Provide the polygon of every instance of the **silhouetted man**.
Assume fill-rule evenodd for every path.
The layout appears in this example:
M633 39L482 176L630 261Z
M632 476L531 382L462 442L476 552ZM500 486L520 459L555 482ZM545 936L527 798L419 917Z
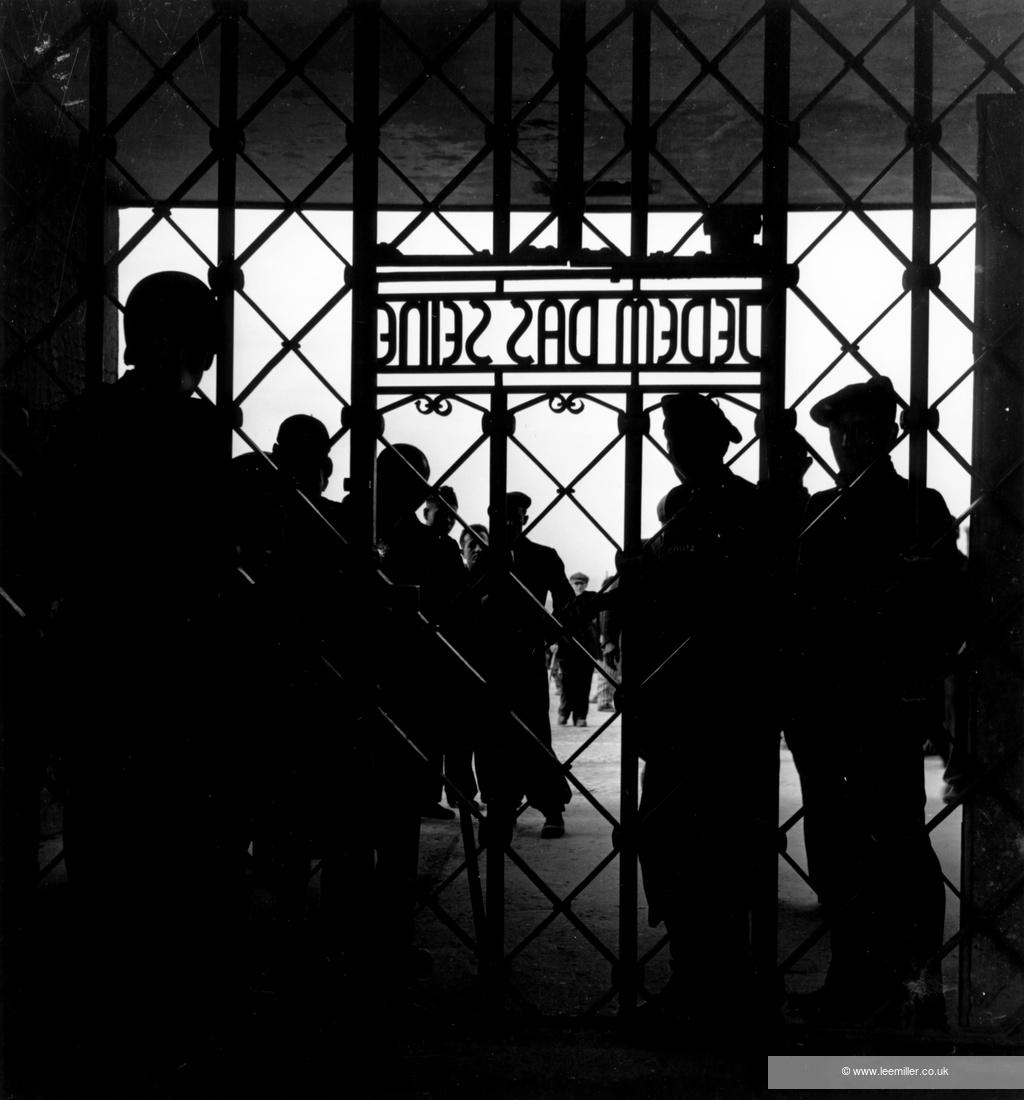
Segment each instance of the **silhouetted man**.
M958 638L954 612L957 571L956 527L939 493L925 488L917 501L909 483L895 472L888 454L897 439L896 396L887 377L840 389L811 408L812 420L827 427L838 468L838 487L811 497L799 549L793 719L785 728L803 786L807 850L812 881L832 922L832 958L824 988L803 1006L812 1016L829 1020L862 1020L885 1008L893 1019L928 1024L943 1022L939 965L931 961L943 942L944 889L939 865L925 832L922 739L916 715L921 699L936 690L941 701L941 679Z
M578 727L586 726L595 663L587 658L600 659L601 651L597 621L598 609L592 605L597 594L588 591L589 576L577 571L569 579L576 596L571 611L572 637L584 651L568 640L558 644L556 658L560 671L560 698L557 723L564 725L571 721Z
M221 682L225 641L218 605L232 561L224 494L226 463L214 408L193 395L218 346L218 313L213 295L202 282L182 272L163 272L141 279L127 299L124 318L126 374L114 384L88 392L69 409L53 440L44 471L41 528L48 598L55 610L50 639L65 709L58 723L67 793L64 840L69 880L77 900L86 1020L97 1029L95 1049L113 1060L140 1057L160 1043L172 1048L223 1010L217 993L228 953L228 900L236 869L229 829L233 808L226 800L231 759Z
M556 632L543 606L550 596L556 618L570 605L574 595L557 552L523 536L532 500L523 492L509 492L507 496L507 534L511 575L484 593L483 631L491 636L487 648L491 665L491 682L526 728L509 718L498 717L498 728L482 738L477 753L480 788L488 806L489 817L502 817L504 830L511 827L512 817L523 797L544 815L541 837L552 840L564 836L564 809L572 793L551 748L548 683L545 655L548 642ZM482 555L476 569L492 568L486 555Z
M481 524L472 524L463 530L460 539L460 549L467 571L473 572L476 568L481 554L486 548L488 537L488 532L486 526Z
M380 592L382 604L366 635L376 657L380 704L388 718L377 716L372 734L373 788L381 797L371 821L375 860L366 950L355 944L356 962L370 980L378 979L386 999L403 998L406 979L426 962L424 955L412 949L414 898L417 868L421 810L436 786L439 738L435 713L422 701L440 688L450 688L458 668L419 615L432 624L448 613L465 582L465 570L453 539L439 539L416 516L429 491L430 466L422 450L402 442L381 452L376 465L376 547L381 571L392 584Z
M428 497L423 509L423 523L440 537L450 536L456 521L454 510L458 508L458 500L457 495L451 486L444 485L439 487L436 493Z
M239 710L248 715L245 766L250 834L257 871L274 885L287 908L301 911L309 874L311 844L315 835L321 853L333 853L337 845L337 788L339 775L355 770L341 750L347 741L324 723L323 715L343 710L344 690L323 662L326 656L347 664L339 650L347 636L344 574L346 559L341 506L322 495L332 471L329 430L316 417L299 413L282 421L270 456L250 452L232 461L233 510L240 563L254 583L241 589L239 604ZM321 881L323 899L329 909L335 860L327 859Z
M430 797L421 809L422 817L444 820L453 819L454 811L440 804L440 795L443 789L451 808L458 804L460 793L470 802L478 791L472 767L472 751L469 732L466 728L460 711L457 707L452 713L439 740L440 755L433 761L438 777ZM453 549L461 556L461 549L451 533L456 523L457 495L451 486L443 485L425 501L422 512L424 525L439 540L447 544L443 552L451 559ZM436 705L445 690L439 685L428 693L427 705ZM441 778L442 770L447 779L443 784Z
M622 590L636 605L622 610L627 629L623 645L634 661L633 683L643 683L640 696L640 752L645 761L639 854L651 924L666 923L674 976L645 1014L675 1019L689 1028L734 1037L750 1009L753 970L749 935L753 861L764 848L764 824L757 821L757 797L764 758L762 646L757 608L761 552L761 518L756 488L723 465L728 446L740 440L739 432L714 402L696 393L667 395L662 402L667 449L681 483L666 497L666 526L644 546L635 582Z

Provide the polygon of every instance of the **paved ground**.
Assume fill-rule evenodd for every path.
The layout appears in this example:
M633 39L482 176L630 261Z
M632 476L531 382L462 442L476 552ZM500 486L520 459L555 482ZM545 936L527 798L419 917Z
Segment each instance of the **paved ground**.
M600 945L618 954L619 862L611 856L611 824L578 792L566 812L566 836L558 840L540 839L541 814L527 809L518 822L512 849L560 899L576 889L571 911L587 926L588 932L554 909L552 898L506 856L506 950L516 952L512 964L513 984L525 1001L546 1015L613 1014L616 1006L605 998L610 987L610 963ZM589 728L557 727L552 709L555 751L563 761L578 753L572 772L613 817L619 815L620 723L616 718L595 738L600 724L610 716L591 710ZM437 901L468 938L475 936L467 874L458 872L465 859L459 822L423 822L421 872L425 885L448 883ZM473 987L476 966L466 945L438 914L425 908L419 917L418 940L434 953L438 967L434 983L462 999ZM784 861L779 862L779 959L788 958L820 925L820 915L813 892ZM794 963L786 985L790 992L807 991L820 985L827 962L827 936ZM959 810L932 835L948 880L959 885ZM781 753L780 822L788 820L800 806L799 782L788 749ZM941 760L927 757L925 767L929 816L941 809ZM642 888L638 898L639 949L642 957L662 940L661 929L649 929ZM662 950L647 965L644 982L654 991L667 978L667 960ZM789 853L802 867L805 863L802 830L798 823L789 834ZM947 937L958 928L958 910L955 896L947 891ZM947 989L955 988L955 954L945 962ZM700 903L701 883L694 882L695 905ZM479 874L486 876L486 856L482 856Z
M530 808L520 817L512 847L536 878L506 858L506 949L516 951L510 970L524 1012L531 1007L548 1016L613 1015L616 1005L606 998L611 984L611 955L618 955L619 913L619 862L611 855L611 823L578 792L566 812L566 836L557 840L540 839L541 815ZM476 960L469 945L476 937L460 822L423 821L420 868L425 893L445 883L435 909L423 907L418 920L418 941L436 956L435 978L420 991L429 1001L461 1008L475 1003L478 982ZM620 763L620 721L616 718L599 731L610 715L591 709L589 728L559 727L552 707L555 751L564 762L574 756L573 774L613 818L619 814ZM783 860L779 861L779 959L786 959L820 927L820 913L811 890ZM645 898L639 888L637 915L640 955L655 952L645 969L645 985L655 991L667 977L668 967L661 930L648 928ZM820 985L827 962L827 936L791 966L786 989L799 993ZM948 880L958 886L961 812L956 810L931 836ZM780 776L780 823L789 819L800 806L800 788L790 753L782 748ZM932 756L924 761L929 817L941 809L942 761ZM789 853L800 866L805 864L802 828L798 823L789 833ZM540 879L557 899L573 893L572 912L585 929L554 909L554 898L535 880ZM957 898L947 889L946 938L957 930L959 917ZM44 841L39 858L43 867L60 849L59 835ZM955 953L944 961L947 991L955 990ZM63 867L58 865L47 881L47 890L63 886ZM486 877L486 856L480 856L480 880ZM695 904L700 902L701 884L694 883Z
M237 1049L220 1054L211 1067L185 1066L180 1076L145 1091L150 1096L343 1097L376 1100L444 1100L453 1097L523 1100L609 1100L620 1097L732 1097L764 1093L764 1058L746 1062L727 1047L709 1051L679 1035L653 1042L621 1028L611 996L611 957L618 952L619 866L611 851L611 824L578 793L568 808L564 839L541 840L541 817L530 809L519 820L512 850L531 870L525 871L506 856L506 949L513 952L511 1013L501 1025L490 1025L482 1009L476 963L471 946L475 933L460 823L424 821L420 870L425 894L446 883L433 908L423 907L418 919L418 941L434 953L435 975L415 984L413 1012L405 1028L381 1036L360 1027L360 1005L343 1002L317 972L290 978L252 1000L251 1017ZM66 974L60 948L67 935L62 868L58 866L40 895L38 932L43 966L37 991L43 1021L35 1089L6 1096L75 1100L89 1094L72 1063L63 1064L73 1038L62 1030L61 1015ZM555 727L555 748L563 761L578 752L572 773L614 817L619 808L620 728L617 719L593 740L598 728ZM780 958L789 955L820 923L814 898L796 874L779 863ZM651 952L644 981L652 992L668 977L660 930L648 929L642 889L637 912L641 954ZM933 838L949 880L958 883L959 816L955 814ZM826 955L821 943L795 963L788 985L793 991L820 984ZM782 752L780 821L788 819L799 806L799 786L788 752ZM926 760L930 814L940 807L941 764ZM790 836L790 854L803 862L802 834L797 826ZM554 904L574 891L571 919ZM956 928L955 902L947 908L947 931ZM947 988L953 988L955 959L946 962ZM60 842L55 837L44 845L44 862ZM97 1095L116 1096L102 1080ZM897 1038L894 1053L906 1048L905 1036ZM694 883L695 905L701 901L701 883ZM592 722L608 718L592 711Z

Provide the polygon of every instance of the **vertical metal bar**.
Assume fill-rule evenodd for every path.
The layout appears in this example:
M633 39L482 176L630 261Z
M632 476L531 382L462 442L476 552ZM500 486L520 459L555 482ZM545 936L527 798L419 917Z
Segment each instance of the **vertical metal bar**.
M489 803L487 818L486 909L486 936L481 959L484 997L488 1012L495 1016L503 1009L504 972L505 838L508 834L510 807ZM507 506L507 454L509 423L508 405L502 375L497 373L491 400L491 409L488 423L490 468L489 499L489 564L492 593L496 595L508 582L505 576L508 556L506 520ZM496 649L491 688L504 710L510 698L505 655L501 649L503 638L494 638Z
M354 536L365 545L374 545L373 483L378 420L377 407L377 290L379 95L379 0L353 0L354 24L354 115L350 138L353 148L352 315L350 438L350 492L354 509Z
M220 17L220 74L217 149L219 154L217 210L218 222L217 276L213 281L218 298L220 321L220 341L217 358L216 403L221 416L222 444L225 460L231 456L234 394L234 318L235 294L242 282L235 260L237 156L240 148L240 135L237 128L239 39L238 17L246 10L245 0L214 0L213 9Z
M494 12L494 57L493 169L492 188L493 250L496 260L508 259L510 247L511 184L511 153L514 142L511 130L511 114L514 12L519 0L497 0Z
M761 394L762 420L769 429L781 424L785 407L785 370L788 285L788 230L791 34L791 12L788 0L770 0L766 8L764 50L764 99L765 109L763 187L764 206L762 248L769 267L767 280L768 299L763 312ZM773 845L768 844L760 858L752 919L752 948L762 995L770 1006L778 995L774 987L777 952L778 857ZM766 745L765 773L774 777L765 784L765 804L761 811L772 829L778 820L780 763L778 741ZM767 444L761 437L761 474L767 469Z
M915 0L914 19L914 104L911 134L913 147L913 203L910 347L909 472L914 505L916 529L920 505L927 478L928 429L926 415L928 406L930 289L927 275L930 270L931 227L933 78L933 0Z
M584 112L584 78L586 70L586 0L561 0L559 49L555 60L559 82L558 170L555 200L558 219L558 246L560 255L564 258L576 255L581 249L584 200L583 192Z
M117 6L115 0L83 0L81 7L83 14L90 19L89 34L89 88L87 154L85 181L86 254L83 275L85 286L85 378L87 388L98 388L105 380L105 354L107 330L106 292L110 277L105 270L105 260L108 249L107 173L106 160L110 140L107 135L110 22L117 14Z
M623 563L620 578L623 611L620 650L620 695L621 723L619 881L619 973L613 977L619 991L619 1014L628 1015L635 1009L639 985L637 912L638 884L637 832L639 821L639 758L637 748L640 719L637 699L643 671L635 661L636 624L633 614L636 563L641 549L641 524L643 437L643 395L638 386L638 373L634 370L626 399L625 413L621 427L625 430L624 451L625 477Z
M633 10L632 81L632 105L629 135L631 155L631 256L635 259L643 259L647 256L649 192L650 110L650 54L651 32L651 0L634 0Z
M791 30L789 0L769 0L766 9L764 50L764 92L765 110L763 176L764 203L762 249L769 266L767 285L769 297L763 313L762 340L761 407L764 421L773 426L778 423L785 405L785 365L788 274L788 220ZM762 456L762 472L766 466Z
M622 599L624 608L620 657L622 723L620 772L619 933L619 972L615 977L619 992L619 1012L627 1016L635 1009L639 983L637 917L638 878L637 845L639 786L638 728L639 724L639 689L642 671L635 661L636 624L632 616L635 566L641 547L642 468L644 424L643 395L639 388L639 346L636 342L640 323L638 312L634 319L634 343L633 364L622 427L625 431L624 452L624 568L621 572ZM631 159L631 258L640 261L647 256L650 93L651 6L649 0L636 0L633 8L632 95L630 133Z
M493 134L494 156L492 189L493 249L496 260L507 260L511 249L511 161L515 137L511 129L514 14L520 0L496 0L494 12L494 97ZM486 1011L494 1017L502 1013L504 1000L504 939L505 871L504 840L507 833L507 807L489 805L487 814L486 905L484 932L481 953L481 977ZM486 428L489 432L489 582L495 592L506 582L504 575L507 555L506 534L507 451L508 406L501 373L497 373ZM499 651L494 662L492 694L504 704L508 697L504 681L506 662Z

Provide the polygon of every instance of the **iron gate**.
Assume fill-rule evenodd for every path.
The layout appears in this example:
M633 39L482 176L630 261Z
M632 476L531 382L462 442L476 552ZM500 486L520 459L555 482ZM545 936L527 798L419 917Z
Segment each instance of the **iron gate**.
M904 310L909 368L896 376L911 483L923 487L938 456L949 455L973 484L957 522L991 523L1012 504L1020 463L1013 432L994 456L983 448L989 406L1016 394L1019 313L982 315L943 289L944 266L976 229L936 246L932 229L937 204L976 208L982 232L1018 233L1019 217L997 180L970 171L979 93L1021 92L1020 14L980 17L964 2L877 0L847 22L810 0L772 0L737 13L671 0L490 0L445 10L393 0L307 5L302 18L272 3L194 0L177 5L173 27L154 6L83 0L77 15L55 5L12 5L4 20L9 133L26 155L7 164L5 384L46 417L67 392L113 375L120 269L152 234L169 234L220 295L223 345L210 398L223 413L224 445L256 446L243 421L284 370L314 379L340 410L336 450L346 455L362 540L372 540L373 458L401 410L479 416L480 424L434 484L443 484L486 447L489 515L503 517L510 454L533 464L553 493L535 524L554 509L574 509L627 562L642 547L644 470L667 457L649 423L659 394L690 388L719 395L746 424L775 425L843 378L896 372L865 349ZM1019 1025L1024 977L1019 867L991 863L1020 827L1019 739L992 732L1014 709L982 719L995 685L1020 687L1012 581L984 574L1002 529L971 546L977 601L989 602L962 655L961 675L973 684L975 754L985 767L929 824L934 830L964 806L962 883L945 882L960 907L960 926L943 950L958 951L961 1023ZM650 953L638 951L635 847L638 777L634 712L622 714L621 811L613 815L568 771L570 781L617 830L605 859L562 898L513 851L510 857L609 964L609 988L590 1007L634 1003ZM849 329L834 319L802 276L831 234L854 220L903 275L878 309ZM294 331L275 318L273 296L246 277L286 223L299 224L338 275ZM568 419L601 412L609 428L597 455L566 478L516 432L535 409ZM503 941L503 860L489 858L483 936L459 934L493 979L523 946ZM619 872L619 943L609 948L572 909L590 879L614 861ZM576 491L607 455L622 456L622 524L611 532ZM795 353L786 335L796 316L813 319L835 344L805 383L786 377ZM938 315L974 336L974 359L949 372L934 368ZM234 337L241 311L258 319L277 346L255 366L238 363ZM869 157L850 157L842 144L843 110L853 105L873 118L879 141ZM825 933L824 926L777 956L771 919L761 922L762 955L785 977ZM974 382L976 436L949 437L938 419ZM790 247L791 212L826 208L833 219L801 248ZM744 208L762 213L761 239L714 240L724 214L734 223ZM491 311L519 311L517 336L480 351ZM216 213L216 248L201 244L181 224L188 208ZM350 253L324 227L329 211L351 212ZM114 209L149 211L126 239L117 241ZM656 309L677 336L652 364ZM909 213L909 241L883 226L882 210ZM616 317L584 348L583 321L617 309ZM9 613L25 619L15 577L4 587ZM264 224L240 241L241 211L260 212ZM694 316L705 319L696 350L679 333ZM731 332L728 355L712 339L712 315ZM990 376L1000 362L1009 376L995 399ZM36 269L52 310L32 299ZM621 698L634 697L627 657ZM311 349L330 325L334 347ZM807 875L786 851L782 870ZM766 871L766 891L775 896L776 867ZM444 886L429 905L444 917ZM798 826L799 812L780 824L782 835ZM1011 672L991 672L1009 654Z

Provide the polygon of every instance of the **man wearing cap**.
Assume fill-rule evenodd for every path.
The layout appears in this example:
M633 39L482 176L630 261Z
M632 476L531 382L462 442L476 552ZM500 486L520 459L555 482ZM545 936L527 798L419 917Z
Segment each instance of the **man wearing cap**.
M564 835L563 811L571 796L570 788L552 751L546 660L547 645L558 634L544 606L550 598L554 615L560 619L573 600L573 590L566 577L562 560L553 548L536 543L523 535L532 501L526 493L515 491L507 493L507 533L510 575L503 586L486 592L482 601L485 629L490 634L493 683L502 685L508 705L530 732L514 721L503 726L503 737L482 740L477 751L477 766L481 792L488 806L489 815L504 816L510 826L511 817L523 797L544 815L541 838L554 840Z
M368 594L352 591L352 603L363 600L362 641L366 650L349 663L356 676L376 674L378 712L372 705L359 748L368 751L368 770L358 775L352 789L369 809L369 821L350 821L351 832L368 844L370 883L364 895L360 883L338 882L349 915L346 963L357 983L366 983L368 992L383 996L386 1009L404 1005L408 980L430 968L429 954L413 947L416 879L422 811L436 791L440 736L436 710L423 703L447 690L458 697L462 688L453 681L461 670L432 630L422 629L422 617L434 624L443 624L465 582L465 571L454 539L437 537L417 516L430 492L430 462L418 447L401 442L386 446L377 457L375 481L376 549L380 570L391 584ZM347 518L356 501L351 494L341 503Z
M472 741L468 724L459 710L454 713L441 734L435 749L434 767L436 778L421 809L423 817L442 820L451 820L461 798L472 804L478 790L472 764ZM423 523L446 561L453 562L457 559L464 564L459 543L450 535L456 523L458 498L453 486L443 485L428 497L422 509ZM437 704L450 690L450 684L435 684L428 691L424 702L428 705ZM467 625L456 611L454 618L445 616L449 631L460 637L467 637ZM440 799L443 788L449 808L442 805ZM468 577L459 572L460 581L466 582ZM459 600L459 609L464 610L464 601Z
M343 584L344 542L332 529L343 528L341 505L322 496L332 471L329 430L317 417L298 413L282 420L270 455L253 452L236 457L231 463L234 527L240 565L254 583L240 587L237 595L239 708L247 734L244 767L249 832L256 869L275 888L283 905L300 909L306 892L312 838L323 831L327 814L335 805L334 791L318 785L326 774L340 771L327 763L339 740L325 729L321 714L337 705L338 691L321 660L338 641L349 596Z
M624 687L639 687L639 750L645 761L638 849L651 924L666 922L674 976L645 1012L647 1019L670 1018L693 1030L728 1022L733 1036L752 993L752 957L749 934L754 854L758 851L757 788L770 780L759 772L768 742L762 715L765 691L758 613L761 521L757 489L725 466L724 455L741 434L712 399L695 393L680 393L663 399L666 446L680 482L665 501L666 524L645 546L634 576L622 575Z
M880 1012L896 1021L925 1025L944 1022L940 967L935 960L943 939L944 891L940 867L924 828L922 726L933 700L941 708L941 679L958 641L956 526L939 492L924 488L917 496L908 481L897 474L888 454L897 441L896 396L889 378L880 377L848 386L818 402L809 415L827 429L838 469L837 487L811 496L798 552L796 621L786 736L802 781L809 873L831 923L832 958L824 987L801 1006L807 1015L832 1022L862 1021Z
M556 643L555 650L560 673L560 700L558 712L558 725L565 725L572 721L576 727L586 727L592 681L595 661L600 659L601 651L597 620L599 609L593 605L597 594L588 591L589 576L577 571L568 578L577 597L571 607L572 633L573 644L568 641Z

